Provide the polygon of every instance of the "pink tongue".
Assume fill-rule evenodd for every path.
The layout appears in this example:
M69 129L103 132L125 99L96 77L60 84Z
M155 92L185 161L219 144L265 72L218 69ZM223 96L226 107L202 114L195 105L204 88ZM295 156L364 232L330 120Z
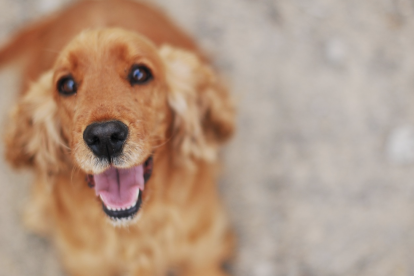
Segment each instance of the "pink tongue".
M143 164L129 169L119 169L112 167L100 174L94 175L95 189L96 195L101 197L107 207L116 208L127 208L134 204L137 199L138 190L144 191Z

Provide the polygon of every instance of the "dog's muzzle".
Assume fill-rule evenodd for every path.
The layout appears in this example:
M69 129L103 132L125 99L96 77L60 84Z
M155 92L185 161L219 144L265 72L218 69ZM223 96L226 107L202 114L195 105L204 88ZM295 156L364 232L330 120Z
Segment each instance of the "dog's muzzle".
M113 121L99 122L93 123L87 126L83 134L83 139L98 161L103 161L107 167L103 172L87 176L88 184L95 189L96 196L101 199L104 211L109 218L115 222L127 222L132 220L140 209L142 202L142 194L145 189L145 185L151 175L153 163L151 155L144 163L130 167L118 167L119 163L117 160L123 157L123 149L127 139L129 130L127 126L120 121L114 120Z

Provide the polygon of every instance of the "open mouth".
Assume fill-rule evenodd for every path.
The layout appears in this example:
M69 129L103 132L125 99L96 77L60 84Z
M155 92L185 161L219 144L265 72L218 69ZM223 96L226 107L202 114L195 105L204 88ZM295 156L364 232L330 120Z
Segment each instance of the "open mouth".
M96 195L99 196L102 202L103 210L110 219L114 221L131 221L140 209L142 202L142 194L145 188L145 185L152 173L153 161L152 157L150 157L142 164L131 168L125 169L117 168L112 166L102 173L94 175L87 175L87 181L90 186L95 188Z

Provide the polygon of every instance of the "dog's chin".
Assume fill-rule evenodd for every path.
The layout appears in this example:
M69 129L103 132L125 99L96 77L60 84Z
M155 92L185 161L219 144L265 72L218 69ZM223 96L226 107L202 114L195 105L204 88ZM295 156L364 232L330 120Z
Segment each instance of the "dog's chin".
M129 219L118 219L108 218L108 223L112 225L113 227L122 228L127 228L132 225L134 224L140 219L142 211L141 211L138 213L133 217Z
M87 181L89 185L95 189L96 196L100 198L102 205L102 209L114 226L127 226L137 221L138 216L136 215L140 212L147 182L152 174L153 160L151 155L144 163L128 168L120 168L114 165L109 166L104 171L97 174L92 174L87 176Z

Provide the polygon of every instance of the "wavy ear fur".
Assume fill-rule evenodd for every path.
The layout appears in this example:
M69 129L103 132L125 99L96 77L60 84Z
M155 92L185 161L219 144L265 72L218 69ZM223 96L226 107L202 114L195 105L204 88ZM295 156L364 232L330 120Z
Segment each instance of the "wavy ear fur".
M28 92L21 98L13 109L9 120L5 138L6 148L6 158L14 167L31 166L36 167L49 174L56 172L64 165L64 142L62 138L57 113L57 106L53 98L51 89L52 81L52 72L47 72L41 76L37 82L32 84Z
M234 131L234 105L227 91L219 81L213 70L196 55L190 52L178 49L168 46L163 46L160 50L160 54L164 61L166 72L166 76L169 88L169 94L168 98L170 107L172 109L174 116L172 140L174 148L179 150L182 156L209 161L215 161L218 151L218 146L229 138Z

